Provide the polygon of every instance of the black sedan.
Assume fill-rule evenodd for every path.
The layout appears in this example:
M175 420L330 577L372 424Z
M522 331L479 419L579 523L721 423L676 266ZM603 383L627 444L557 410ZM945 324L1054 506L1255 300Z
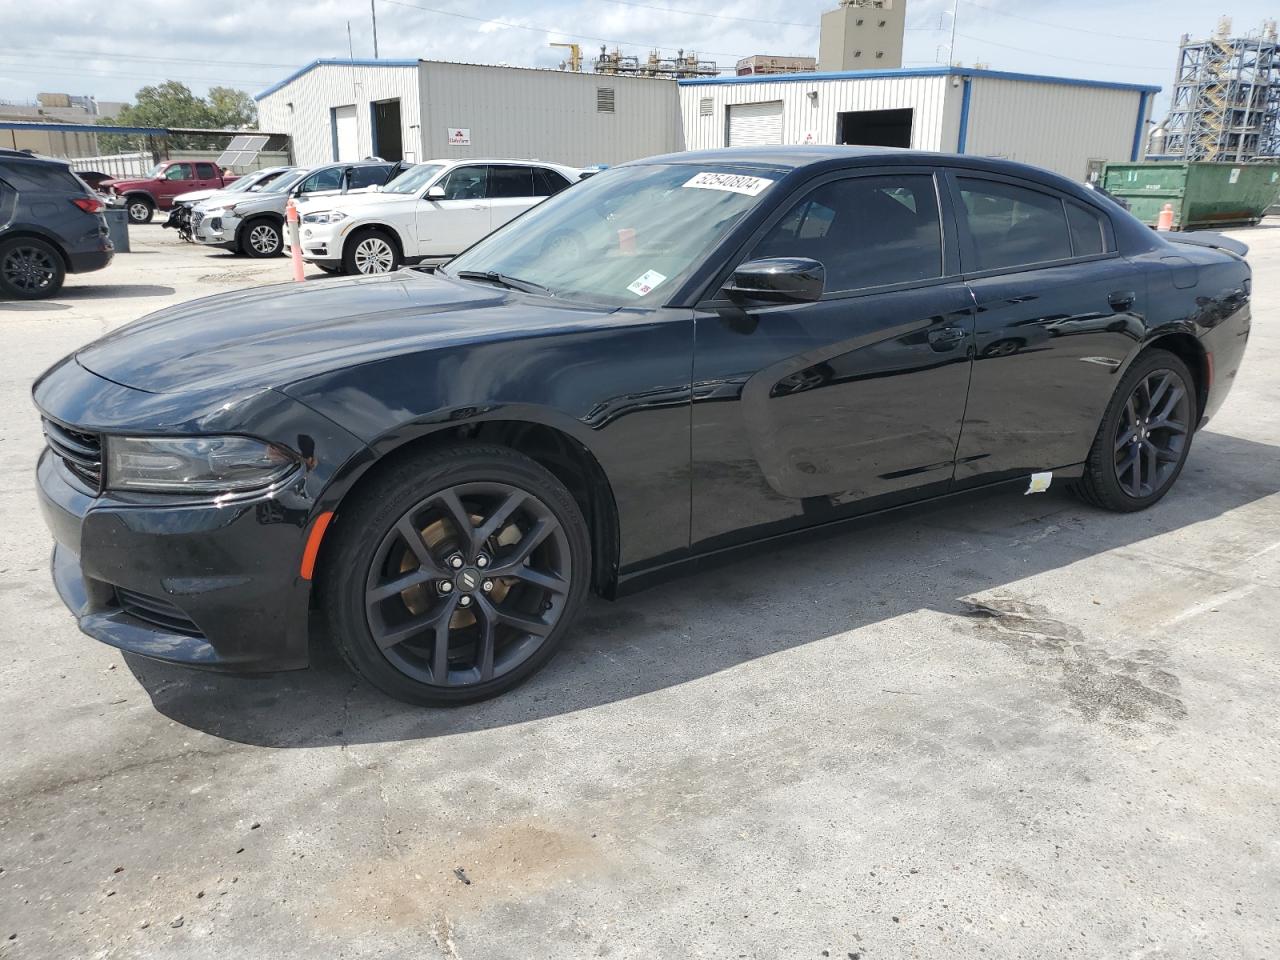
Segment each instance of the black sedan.
M438 270L245 290L170 308L117 331L56 364L33 388L49 444L37 467L43 510L55 537L53 579L86 634L146 657L221 670L256 671L306 666L309 614L321 617L350 666L389 694L425 705L491 697L518 684L551 658L588 591L610 597L724 551L890 508L1002 484L1022 493L1066 481L1093 505L1124 512L1150 507L1169 491L1187 460L1194 433L1222 404L1240 365L1250 327L1250 274L1241 245L1210 235L1156 235L1103 196L1058 176L1011 162L927 153L851 148L774 148L679 154L613 167L545 202Z

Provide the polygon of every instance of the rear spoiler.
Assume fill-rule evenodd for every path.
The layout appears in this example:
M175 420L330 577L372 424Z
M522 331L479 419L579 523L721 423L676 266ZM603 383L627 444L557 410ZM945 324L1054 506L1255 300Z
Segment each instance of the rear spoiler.
M1178 243L1184 243L1224 250L1243 258L1248 253L1249 247L1243 243L1218 233L1203 231L1192 231L1190 232L1168 232L1164 234L1165 239Z

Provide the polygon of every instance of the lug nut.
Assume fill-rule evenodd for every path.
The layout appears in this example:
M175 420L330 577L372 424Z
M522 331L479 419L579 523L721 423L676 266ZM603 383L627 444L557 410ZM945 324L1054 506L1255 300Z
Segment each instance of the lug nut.
M450 566L454 569L458 569L462 567L464 563L463 559L460 555L456 555L449 559Z
M482 584L482 590L485 592L490 592L493 588L494 585L492 580L485 579Z
M439 582L438 587L439 592L446 594L453 590L453 584L449 581L446 580Z
M470 596L464 595L460 597L458 602L460 606L465 607L470 606L472 601Z
M489 563L489 560L486 556L482 555L477 558L477 566L482 568L487 567Z

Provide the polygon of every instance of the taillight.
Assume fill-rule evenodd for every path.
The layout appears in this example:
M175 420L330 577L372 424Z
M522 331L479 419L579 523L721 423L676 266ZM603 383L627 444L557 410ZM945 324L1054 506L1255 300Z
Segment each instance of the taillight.
M103 202L95 197L80 197L78 198L73 198L72 202L84 212L92 214L100 212L104 207Z

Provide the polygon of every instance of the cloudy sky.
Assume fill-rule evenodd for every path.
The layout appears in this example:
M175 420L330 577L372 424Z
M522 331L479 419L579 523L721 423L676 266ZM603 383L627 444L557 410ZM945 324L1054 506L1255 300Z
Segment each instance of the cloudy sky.
M373 55L369 0L132 0L124 4L87 0L0 0L5 43L0 48L0 100L24 102L41 90L93 95L106 100L128 100L140 86L168 79L182 80L200 94L211 85L230 85L255 93L316 57L348 55L347 23L356 57ZM565 54L547 47L553 41L579 42L589 57L604 43L640 55L652 48L692 50L730 70L736 58L757 53L816 55L819 17L835 0L678 0L493 0L483 5L465 0L376 0L380 56L554 67ZM907 66L923 66L953 59L1009 70L1169 85L1180 34L1208 35L1223 11L1233 16L1237 33L1258 29L1265 15L1277 15L1276 0L1227 0L1211 6L1190 0L959 0L954 58L948 56L953 0L908 0Z

